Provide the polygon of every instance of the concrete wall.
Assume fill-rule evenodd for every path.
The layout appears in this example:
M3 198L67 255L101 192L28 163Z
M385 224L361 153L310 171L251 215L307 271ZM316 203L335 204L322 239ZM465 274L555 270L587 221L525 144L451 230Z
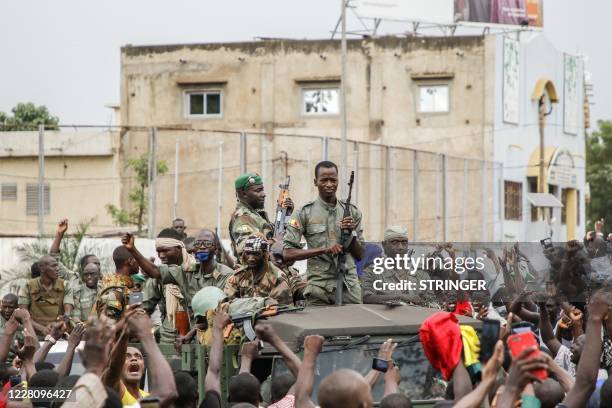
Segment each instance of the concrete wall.
M118 143L118 134L103 132L45 132L45 182L49 184L50 192L50 211L44 218L46 233L52 234L59 219L68 218L74 223L95 218L90 232L96 232L115 228L104 207L108 203L118 205L120 200L121 184L119 168ZM0 183L17 183L17 200L0 200L0 234L9 235L28 235L37 233L37 215L26 215L26 185L38 183L38 132L2 132L0 136Z
M503 36L498 36L496 42L496 77L495 90L496 94L495 115L495 161L504 163L503 179L523 183L523 221L503 221L503 239L511 241L533 241L542 239L550 235L550 230L544 221L531 222L530 210L531 206L527 200L528 187L527 178L529 159L533 152L539 148L538 103L530 98L539 78L549 78L554 84L560 101L553 106L552 114L546 117L545 138L545 149L563 148L570 151L575 161L579 198L579 224L576 229L576 237L568 237L565 226L561 224L561 209L555 209L553 213L553 240L582 239L585 232L585 134L582 111L583 91L583 64L579 59L579 98L580 110L577 135L572 135L564 132L564 53L558 50L541 34L522 33L520 40L520 120L518 125L503 122L502 98L503 92ZM503 195L500 195L501 209L503 216ZM557 192L557 198L561 199L561 188Z
M239 136L209 130L248 131L248 171L259 171L264 177L268 194L266 209L273 210L278 184L284 177L283 151L288 154L287 169L293 180L292 193L298 206L314 198L312 171L322 156L321 140L295 137L290 135L340 136L340 116L307 117L301 113L301 92L304 85L323 81L338 83L340 75L339 41L319 40L314 41L266 41L247 43L123 47L122 54L121 118L123 126L159 126L177 130L158 130L157 157L170 164L170 172L158 180L157 209L157 229L170 224L174 211L173 207L175 140L180 140L179 199L177 215L185 217L192 228L217 226L218 194L222 195L221 228L225 236L230 214L236 204L231 181L239 174ZM355 163L358 171L355 199L364 213L368 239L379 239L386 225L405 224L422 240L440 240L444 238L443 219L441 155L420 153L417 202L413 203L414 153L408 150L384 150L386 144L481 160L492 160L490 100L493 94L486 82L493 82L495 49L485 37L415 38L386 37L372 40L350 40L348 46L347 101L349 139L376 144L349 147L349 164ZM492 235L491 217L493 202L482 188L483 179L480 163L460 160L448 162L454 178L448 178L453 194L457 183L465 197L448 199L447 239L479 240ZM185 116L184 91L208 88L221 89L223 93L223 117L194 120ZM450 110L447 114L417 114L418 84L449 84ZM147 132L131 129L122 136L122 162L148 151ZM218 141L223 141L223 192L218 192ZM332 140L328 158L340 164L340 144ZM121 201L127 205L127 193L133 186L126 170ZM469 222L461 221L464 214L469 214ZM197 131L179 129L208 129Z

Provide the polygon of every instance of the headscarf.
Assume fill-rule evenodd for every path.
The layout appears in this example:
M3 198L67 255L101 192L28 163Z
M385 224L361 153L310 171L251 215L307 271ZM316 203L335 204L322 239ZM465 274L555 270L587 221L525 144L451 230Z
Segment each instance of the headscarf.
M156 247L177 247L177 246L181 248L183 262L181 266L186 271L190 270L195 263L195 259L192 255L188 253L185 246L183 242L179 240L171 238L159 238L159 237L155 239L155 243Z

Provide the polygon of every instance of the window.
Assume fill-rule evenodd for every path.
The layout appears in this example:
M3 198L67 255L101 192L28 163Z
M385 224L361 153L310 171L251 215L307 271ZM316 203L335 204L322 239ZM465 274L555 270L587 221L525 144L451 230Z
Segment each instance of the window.
M26 215L38 215L39 196L38 183L28 183L26 186ZM43 196L43 214L49 214L50 210L50 195L49 184L45 183L43 187L44 191Z
M449 89L448 85L427 85L423 86L419 86L419 112L424 113L436 113L449 112Z
M1 200L4 201L12 201L17 200L17 184L15 183L2 183L1 188Z
M522 220L522 183L513 182L509 181L504 181L505 205L505 220Z
M561 210L561 221L562 225L566 225L567 223L567 197L568 189L562 189L561 192L561 201L563 206Z
M527 179L528 185L528 189L529 193L537 193L538 191L538 178L536 177L528 177ZM537 222L538 220L538 208L532 205L530 205L531 221L533 222Z
M222 93L219 91L191 91L186 93L186 108L187 116L203 116L218 117L222 116Z
M335 115L339 114L339 88L307 88L302 90L302 113L305 115Z

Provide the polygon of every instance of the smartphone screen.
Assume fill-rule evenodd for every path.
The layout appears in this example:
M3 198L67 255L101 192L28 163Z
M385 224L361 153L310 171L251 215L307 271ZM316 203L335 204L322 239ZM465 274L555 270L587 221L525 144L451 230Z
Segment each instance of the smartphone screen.
M387 371L389 366L389 362L385 360L377 358L373 359L372 369L385 373Z
M142 304L143 300L143 293L141 292L131 292L129 296L129 305L135 305Z
M498 320L484 319L481 331L481 347L480 354L482 363L486 363L490 359L494 351L495 345L499 339L500 331L500 323Z

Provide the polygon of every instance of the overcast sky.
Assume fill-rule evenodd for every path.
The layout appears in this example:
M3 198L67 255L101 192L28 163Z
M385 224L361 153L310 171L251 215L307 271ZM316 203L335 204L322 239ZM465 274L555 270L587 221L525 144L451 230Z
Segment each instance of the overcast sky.
M104 104L119 102L119 54L121 45L210 42L250 40L255 37L328 38L340 14L340 0L174 0L107 0L101 1L65 0L2 0L0 4L0 111L8 112L16 103L28 101L45 105L66 124L108 124L110 115ZM587 68L592 74L596 105L592 107L592 119L612 119L612 54L610 18L612 14L612 0L544 0L545 18L544 32L559 49L572 53L579 53L588 57ZM382 29L395 34L405 29L401 25L387 23ZM349 26L357 27L354 17Z

